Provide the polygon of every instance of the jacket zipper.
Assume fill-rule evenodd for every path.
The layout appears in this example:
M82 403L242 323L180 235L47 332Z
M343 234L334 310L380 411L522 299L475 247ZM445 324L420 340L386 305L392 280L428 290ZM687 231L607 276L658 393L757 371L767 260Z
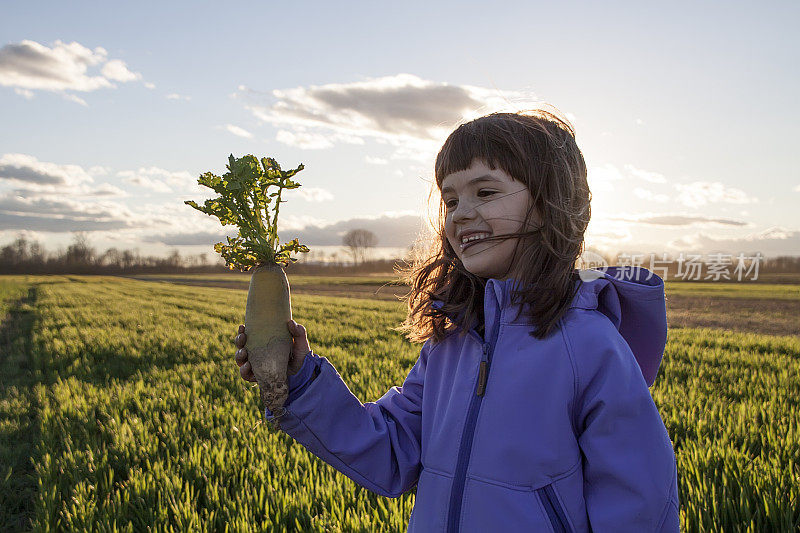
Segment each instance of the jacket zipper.
M492 356L499 332L499 327L493 327L499 322L501 311L499 308L496 314L496 321L493 326L491 342L485 342L471 328L470 332L482 346L482 359L479 366L478 382L476 386L476 393L471 400L464 429L462 433L456 471L451 492L447 531L457 533L460 519L466 473L472 447L476 422L482 399L484 394Z
M548 485L537 490L546 512L553 528L556 533L571 533L566 517L563 510L551 485Z

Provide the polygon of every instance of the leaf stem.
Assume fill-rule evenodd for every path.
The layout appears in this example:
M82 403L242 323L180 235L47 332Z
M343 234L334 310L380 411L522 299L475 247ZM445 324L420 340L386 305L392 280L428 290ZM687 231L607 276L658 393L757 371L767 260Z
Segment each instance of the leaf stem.
M274 218L272 224L272 228L274 228L274 237L271 243L272 248L276 249L278 242L277 222L280 204L281 202L281 195L283 188L283 183L284 179L279 178L278 189L276 198L275 211Z

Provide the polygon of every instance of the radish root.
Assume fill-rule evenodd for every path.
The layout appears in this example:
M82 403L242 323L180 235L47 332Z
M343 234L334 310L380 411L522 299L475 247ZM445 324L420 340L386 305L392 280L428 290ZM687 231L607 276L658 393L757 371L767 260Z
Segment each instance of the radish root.
M266 346L253 347L248 349L250 354L249 358L254 375L259 386L261 399L264 405L273 413L281 412L288 397L288 363L293 348L291 340L273 338Z

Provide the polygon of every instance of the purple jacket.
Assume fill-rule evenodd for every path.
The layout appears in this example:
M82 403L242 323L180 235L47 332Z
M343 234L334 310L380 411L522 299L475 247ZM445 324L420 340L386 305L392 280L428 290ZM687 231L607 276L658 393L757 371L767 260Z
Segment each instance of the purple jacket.
M325 462L369 490L392 499L417 486L415 502L407 530L414 532L534 532L679 532L679 508L676 460L670 438L648 390L654 381L663 355L667 330L663 279L641 267L609 267L598 280L580 282L571 306L552 335L538 341L528 334L531 329L511 305L511 293L517 280L487 280L484 305L486 340L471 329L464 338L454 331L438 344L427 341L401 388L394 386L375 402L363 403L350 392L331 362L310 352L300 372L289 379L290 394L280 419L281 429ZM268 422L276 419L268 409L264 412Z

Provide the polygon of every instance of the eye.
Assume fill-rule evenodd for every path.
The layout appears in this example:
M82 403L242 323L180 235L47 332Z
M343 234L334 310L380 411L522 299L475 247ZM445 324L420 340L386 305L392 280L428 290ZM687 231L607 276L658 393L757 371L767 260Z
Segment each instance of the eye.
M482 189L477 193L480 198L481 193L486 193L487 196L490 195L496 194L497 191ZM457 200L450 200L445 202L445 206L449 209L453 209L455 207L454 202L457 203Z

